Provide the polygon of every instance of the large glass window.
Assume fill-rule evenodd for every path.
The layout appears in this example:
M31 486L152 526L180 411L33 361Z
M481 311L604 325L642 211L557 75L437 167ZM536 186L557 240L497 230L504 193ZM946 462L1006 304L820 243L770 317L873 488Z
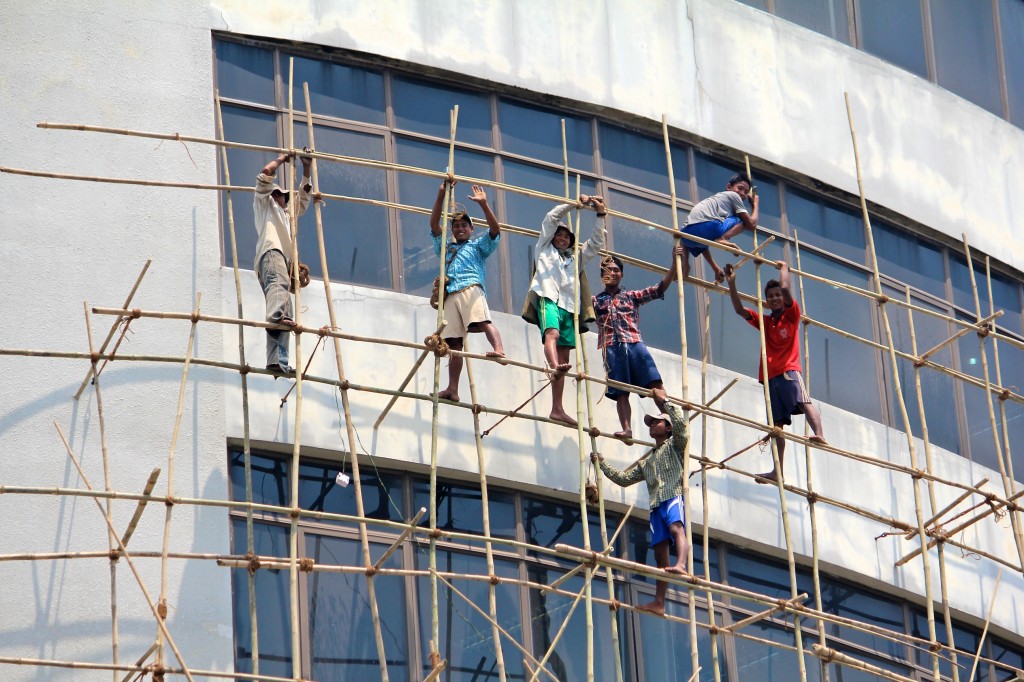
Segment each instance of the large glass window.
M327 61L295 56L294 62L293 97L294 108L299 112L305 112L304 83L308 85L310 96L310 107L313 114L363 121L380 125L385 125L384 104L385 99L383 75L377 72ZM289 55L282 54L282 73L287 74Z
M666 194L670 192L665 148L663 139L644 135L602 122L599 126L599 134L603 173L627 183ZM689 198L689 169L685 149L677 145L672 145L672 161L677 197L684 199Z
M995 41L996 37L992 8L992 3L988 1L966 3L961 0L930 0L931 23L933 34L937 79L939 84L998 115L1002 116L1002 109Z
M864 50L925 78L928 76L923 26L920 3L916 0L906 0L899 2L888 0L860 0L857 4L861 43Z
M862 217L859 212L837 206L801 190L791 189L786 192L786 210L791 233L796 230L801 243L818 247L854 262L862 264L866 262L866 244Z
M885 275L890 276L942 299L946 298L945 275L942 250L908 234L875 220L871 226L879 269Z
M456 129L456 141L488 147L492 146L491 112L489 98L482 94L403 77L394 77L392 81L392 102L395 124L398 128L428 135L445 140L450 139L450 111L459 104L458 119Z
M1002 35L1003 58L1005 69L1011 121L1019 127L1024 127L1024 60L1020 59L1020 55L1024 54L1024 0L999 0L1000 24Z
M850 44L849 19L846 0L775 0L775 10L779 16L800 25L845 43Z
M565 121L565 141L569 168L588 172L593 171L593 138L590 120L499 98L499 120L502 150L519 155L531 157L559 166L563 165L561 121Z
M439 483L437 490L436 500L438 512L436 528L448 531L484 535L482 495L479 487L458 485L449 483ZM491 536L514 539L516 523L513 495L500 491L489 491L488 508ZM429 480L416 480L413 489L413 507L417 510L421 508L429 509ZM429 515L425 515L420 523L424 526L429 526Z
M275 104L275 94L273 52L269 50L226 41L217 41L216 48L218 89L221 97L245 100L270 105Z

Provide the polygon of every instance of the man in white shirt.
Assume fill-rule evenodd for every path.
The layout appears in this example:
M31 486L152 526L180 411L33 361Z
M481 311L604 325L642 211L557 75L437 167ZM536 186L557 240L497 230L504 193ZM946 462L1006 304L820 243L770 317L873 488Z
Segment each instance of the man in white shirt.
M295 327L292 311L290 261L293 252L288 205L291 194L273 182L277 168L290 159L292 155L282 154L265 166L257 177L253 206L258 240L254 265L266 300L266 321L288 327ZM289 374L295 372L288 364L290 330L267 328L267 369L278 374ZM310 177L311 158L302 157L303 176L298 193L297 215L303 215L309 206L312 188Z
M570 369L569 351L576 346L572 315L577 308L574 251L575 237L561 218L578 205L569 203L555 207L544 218L536 249L536 267L527 304L533 299L535 310L523 312L534 312L542 335L546 362L555 373L551 382L552 398L551 419L573 425L578 422L565 412L562 402L564 383L564 373ZM606 207L602 196L581 195L578 200L580 205L594 208L597 218L592 237L581 245L579 267L583 284L583 266L604 247L606 231L605 224ZM590 293L583 294L581 285L581 299L590 303ZM580 324L586 321L581 313Z

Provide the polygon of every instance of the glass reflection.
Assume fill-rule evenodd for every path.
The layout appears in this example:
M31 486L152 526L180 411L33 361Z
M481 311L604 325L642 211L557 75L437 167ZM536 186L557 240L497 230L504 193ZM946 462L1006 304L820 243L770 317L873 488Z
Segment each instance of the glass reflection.
M259 665L261 673L281 677L292 677L292 670L289 584L288 570L264 569L255 572L256 615L259 634ZM247 569L231 569L235 641L235 669L239 672L252 672L252 631L249 604L249 575ZM288 528L255 522L253 552L260 556L287 557L289 552ZM245 519L232 518L232 546L234 554L243 555L247 552Z

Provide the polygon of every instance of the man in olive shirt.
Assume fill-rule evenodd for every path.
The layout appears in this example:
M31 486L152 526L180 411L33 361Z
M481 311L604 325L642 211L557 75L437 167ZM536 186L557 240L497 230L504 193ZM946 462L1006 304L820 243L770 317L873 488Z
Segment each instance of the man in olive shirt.
M656 445L653 451L623 472L606 463L600 454L592 453L591 459L612 482L624 487L632 486L642 480L646 482L650 501L650 525L657 566L671 573L685 574L689 549L685 531L685 512L682 495L683 458L688 438L688 419L678 407L667 403L664 389L654 388L651 395L662 413L656 416L648 415L643 418ZM664 615L664 605L667 583L657 580L655 601L637 606L638 610ZM678 558L674 565L670 565L670 544L674 541Z

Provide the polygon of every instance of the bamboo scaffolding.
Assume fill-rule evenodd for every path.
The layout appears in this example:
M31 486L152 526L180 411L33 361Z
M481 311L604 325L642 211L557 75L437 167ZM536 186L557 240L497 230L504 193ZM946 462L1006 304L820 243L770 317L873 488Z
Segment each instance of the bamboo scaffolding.
M809 597L805 592L796 597L788 600L779 600L780 603L773 607L721 628L721 630L728 632L734 632L748 625L758 622L774 615L784 610L788 607L794 607L804 602Z
M248 385L247 372L240 375L242 410L243 448L243 462L245 485L245 501L251 504L253 497ZM244 319L243 302L233 208L233 198L230 190L225 192L226 210L231 250L233 279L235 288L237 315L238 319ZM259 636L255 573L247 571L247 589L250 625L250 644L253 672L258 674L260 669L259 652ZM246 509L246 548L248 554L255 554L255 544L252 507ZM218 139L225 140L221 102L219 90L215 90L215 109ZM237 329L238 333L238 355L240 365L246 366L244 335L244 327L240 324ZM230 172L226 147L221 145L221 167L226 183L230 185Z
M997 576L993 590L991 599L984 626L981 634L979 640L977 652L973 660L972 667L967 679L969 682L973 682L987 634L996 602L996 598L1001 581L1002 575L1001 569Z
M96 397L97 416L99 425L104 482L104 491L112 490L110 475L109 454L107 446L105 419L98 370L99 354L95 352L88 303L83 300L83 305L87 339L91 361L90 372L93 377L93 385ZM119 642L117 584L117 558L113 552L117 539L115 531L111 525L108 535L108 549L110 553L109 569L110 577L110 597L112 662L119 664ZM112 509L112 501L107 499L105 512L107 517L111 519ZM113 674L114 682L117 676Z
M827 664L833 662L889 680L897 682L915 682L914 679L891 672L883 668L869 664L830 648L815 644L812 648L812 654L821 659Z
M147 259L131 290L125 300L123 307L127 309L130 305L148 269L152 262L152 259ZM109 331L106 337L100 346L98 353L103 354L121 322L119 318L113 322ZM94 369L91 365L89 370L74 394L73 399L78 400L88 384L91 377L95 376Z
M1013 468L1013 462L1007 423L1005 404L1005 399L1000 399L1000 422L1002 427L1003 443L1011 492L1016 492L1016 486ZM996 384L1002 385L1002 378L999 358L998 343L998 333L992 339L993 354L996 374ZM990 257L986 256L986 272L989 308L990 312L994 310ZM994 323L992 329L998 329Z
M121 544L127 546L147 505L147 500L139 500L136 506L136 509L121 539ZM144 487L143 495L150 495L155 486L160 473L160 468L154 468Z
M428 355L431 351L425 348L420 354L413 366L400 384L397 390L401 392L407 387ZM391 409L397 401L400 396L396 395L391 398L374 423L373 427L376 431ZM435 331L433 336L440 337L445 325L441 324ZM325 277L325 286L329 286L329 278ZM326 268L326 258L321 266ZM476 402L474 397L473 401Z

